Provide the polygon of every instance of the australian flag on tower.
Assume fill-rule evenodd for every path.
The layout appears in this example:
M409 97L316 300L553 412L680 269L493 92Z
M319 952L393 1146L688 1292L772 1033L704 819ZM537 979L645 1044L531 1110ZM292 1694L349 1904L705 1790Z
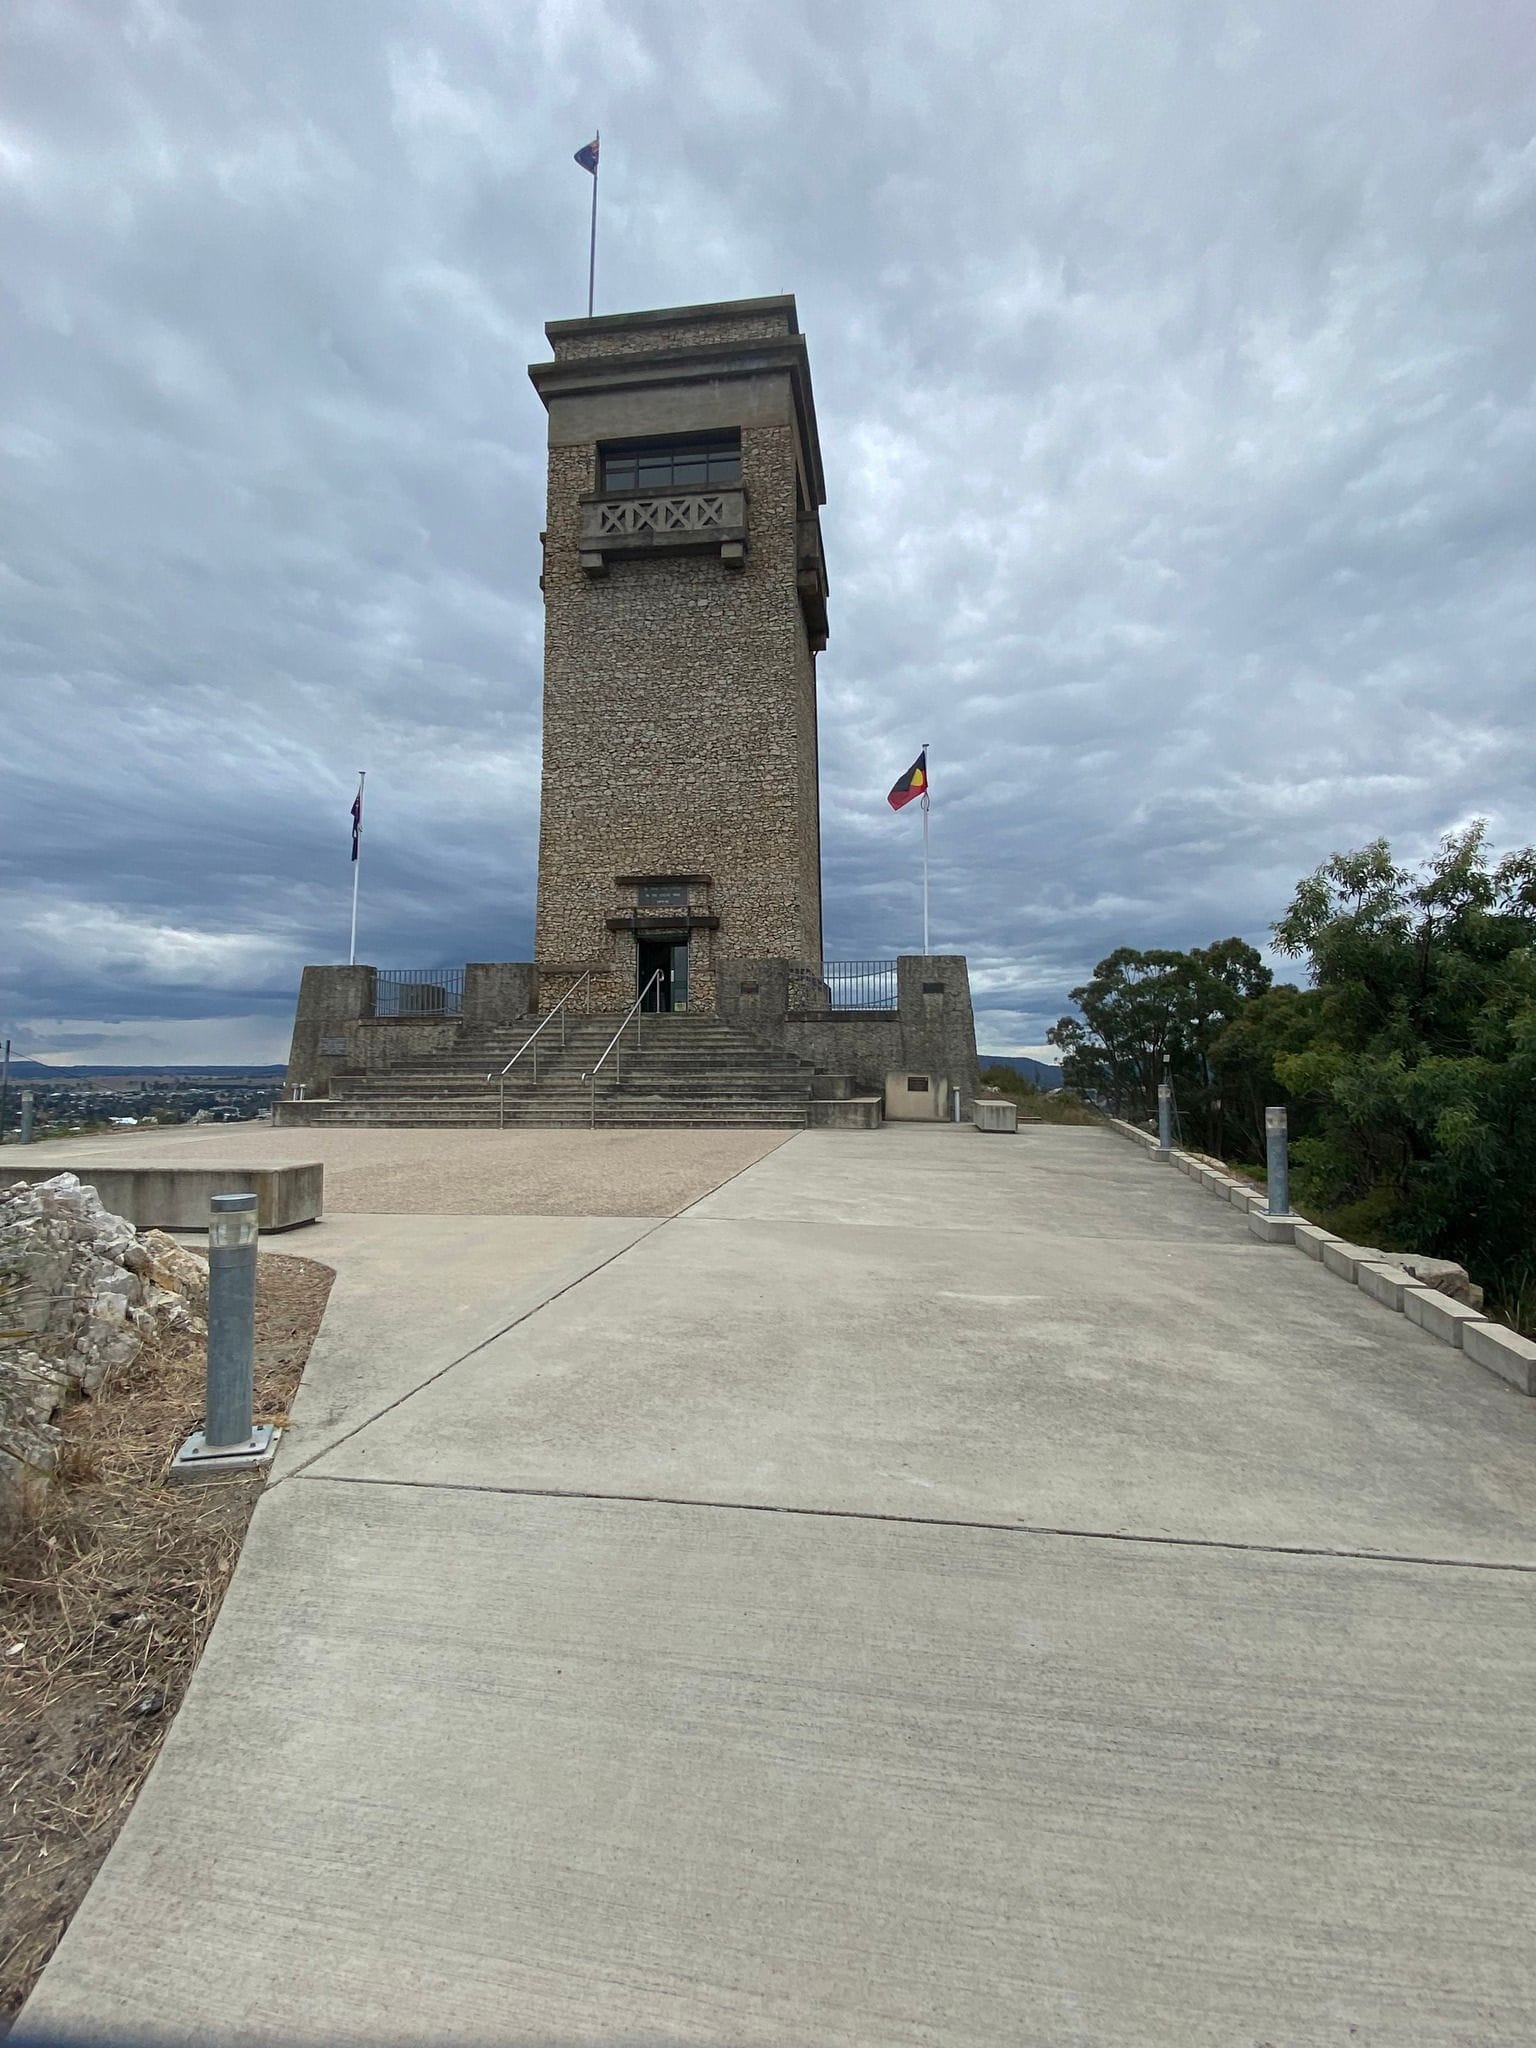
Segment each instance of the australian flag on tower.
M599 140L595 139L574 153L574 159L577 163L595 176L598 170L599 158Z
M362 818L362 790L360 785L351 808L352 832L351 861L357 862L359 858L360 837Z

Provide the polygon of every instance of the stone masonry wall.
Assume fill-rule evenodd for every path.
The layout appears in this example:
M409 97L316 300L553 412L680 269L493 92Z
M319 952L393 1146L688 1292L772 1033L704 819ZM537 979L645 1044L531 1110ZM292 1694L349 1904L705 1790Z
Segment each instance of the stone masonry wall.
M749 554L741 572L727 570L712 554L614 563L607 577L591 582L579 567L580 495L594 487L596 444L551 448L544 578L546 614L544 749L536 954L540 964L603 964L614 997L633 994L634 940L605 930L604 918L617 907L616 874L709 873L719 932L693 934L689 970L695 1000L712 1000L716 960L728 954L820 958L819 828L815 747L815 667L797 595L795 448L792 428L771 425L742 430L743 481L748 495Z
M791 330L784 312L763 311L714 319L684 322L671 326L645 325L608 331L586 328L578 335L565 336L557 332L551 336L552 352L557 360L646 355L655 352L746 340L780 340Z

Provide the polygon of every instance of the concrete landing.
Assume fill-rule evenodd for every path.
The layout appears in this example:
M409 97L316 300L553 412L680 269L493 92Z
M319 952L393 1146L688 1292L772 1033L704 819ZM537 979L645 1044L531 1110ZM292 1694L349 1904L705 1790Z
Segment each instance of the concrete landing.
M596 1270L659 1225L661 1218L452 1217L349 1214L330 1218L304 1238L303 1252L338 1273L324 1322L314 1343L278 1454L277 1477L301 1468L364 1425L382 1417L408 1396L429 1389L438 1375L512 1329L532 1311Z
M469 1310L451 1343L423 1346L429 1288L394 1301L380 1242L343 1248L313 1388L317 1435L268 1491L203 1665L138 1806L24 2017L23 2034L258 2042L824 2043L923 2048L1524 2044L1536 2036L1536 1975L1521 1909L1536 1869L1527 1739L1536 1674L1536 1409L1467 1361L1107 1134L1033 1129L1011 1140L916 1128L799 1136L690 1209L632 1239L523 1241L520 1285L537 1301L506 1329L495 1276L518 1232L439 1249Z

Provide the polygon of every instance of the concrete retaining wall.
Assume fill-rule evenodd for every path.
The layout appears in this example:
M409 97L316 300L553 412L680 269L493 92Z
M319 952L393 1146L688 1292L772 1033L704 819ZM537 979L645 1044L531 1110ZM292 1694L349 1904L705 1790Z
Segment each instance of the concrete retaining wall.
M310 965L303 970L285 1083L290 1093L295 1083L309 1092L324 1092L335 1074L357 1063L353 1031L359 1021L373 1017L376 997L376 970L367 966L330 967Z
M931 1079L925 1117L948 1116L952 1093L959 1092L964 1114L975 1097L979 1075L967 964L964 956L900 956L897 961L897 1008L883 1012L790 1008L792 963L779 959L730 959L721 963L717 986L718 1014L748 1029L763 1042L804 1060L822 1072L849 1075L861 1088L890 1098L888 1082L922 1074ZM911 1096L902 1084L897 1094Z
M463 1022L471 1027L511 1024L530 1016L538 1006L538 970L530 963L471 963L466 964L463 1000Z
M281 1231L318 1220L323 1212L323 1166L317 1162L265 1168L198 1166L132 1166L70 1158L68 1168L83 1183L94 1187L105 1209L132 1222L137 1229L207 1230L210 1201L213 1194L256 1193L258 1226L263 1233ZM57 1161L44 1165L15 1165L7 1158L3 1174L10 1181L42 1182L62 1171Z

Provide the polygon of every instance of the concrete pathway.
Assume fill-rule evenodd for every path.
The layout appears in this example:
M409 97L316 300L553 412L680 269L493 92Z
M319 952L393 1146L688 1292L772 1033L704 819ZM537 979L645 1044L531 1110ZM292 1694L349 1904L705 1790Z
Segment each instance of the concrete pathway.
M159 1766L25 2016L27 2029L204 2042L1071 2044L1075 2046L1527 2043L1536 2036L1536 1972L1525 1927L1533 1867L1530 1702L1536 1694L1536 1406L1288 1248L1259 1246L1233 1211L1103 1132L892 1130L799 1136L669 1222L423 1226L357 1216L282 1472L264 1498L226 1607ZM397 1288L392 1246L428 1251L413 1287Z

